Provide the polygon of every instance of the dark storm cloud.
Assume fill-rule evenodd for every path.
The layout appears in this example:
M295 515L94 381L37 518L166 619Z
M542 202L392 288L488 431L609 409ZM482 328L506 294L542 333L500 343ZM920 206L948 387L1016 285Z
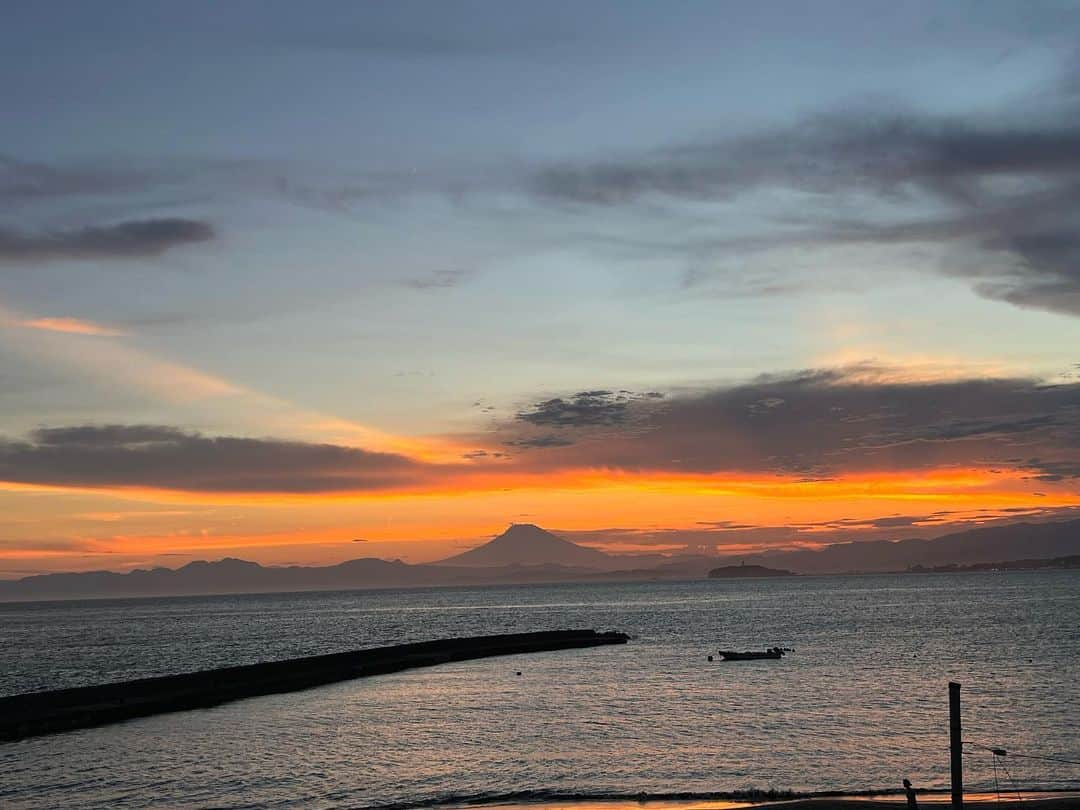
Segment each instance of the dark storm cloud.
M214 228L205 222L179 218L162 218L129 221L103 226L92 226L79 229L48 232L29 232L0 227L0 262L37 262L61 260L136 259L157 256L176 246L210 241L214 236Z
M382 489L409 484L421 479L425 467L404 457L341 446L268 439L210 437L165 426L143 425L107 425L40 429L31 434L28 441L0 441L0 481L75 487L142 487L201 492L277 492L304 493Z
M744 384L667 397L661 402L638 398L620 402L614 411L605 407L606 397L593 406L589 394L543 401L500 428L503 441L521 441L532 423L561 428L574 445L550 448L528 462L541 467L603 467L626 470L663 470L704 473L727 471L783 474L815 479L856 471L921 469L939 466L1017 466L1024 459L1040 458L1038 471L1048 475L1062 472L1053 465L1080 463L1080 384L1047 385L1028 379L985 379L932 382L890 382L882 370L865 366L849 370L810 371L794 375L762 377ZM583 395L583 407L572 406Z
M535 173L531 188L543 200L591 206L626 206L646 203L690 201L725 202L758 188L781 188L816 196L811 209L822 213L773 223L771 233L728 240L694 240L680 248L696 254L765 250L778 246L849 243L966 245L973 252L967 261L955 261L943 268L946 273L973 278L980 294L1018 304L1080 315L1080 132L1075 105L1062 103L1054 114L1016 124L986 123L866 110L811 119L791 129L737 139L694 143L611 160L550 166ZM893 213L872 212L864 219L839 222L828 218L829 209L858 197L874 199ZM906 215L895 214L898 205L906 208Z

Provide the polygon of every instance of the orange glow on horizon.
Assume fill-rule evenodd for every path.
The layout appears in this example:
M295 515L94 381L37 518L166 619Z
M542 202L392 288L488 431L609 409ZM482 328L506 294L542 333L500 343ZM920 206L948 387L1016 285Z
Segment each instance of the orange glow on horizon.
M1044 492L1036 496L1022 486L1030 482L1030 471L1019 469L942 468L920 472L904 471L878 471L854 473L819 479L771 474L727 472L708 474L684 474L662 471L636 473L594 469L532 472L508 467L474 472L457 467L452 475L433 475L429 480L380 489L299 492L203 491L126 485L108 486L66 485L0 481L0 490L19 492L77 492L113 496L138 501L213 504L287 505L468 495L524 489L540 491L629 490L641 493L673 492L684 495L743 496L782 499L870 499L944 501L986 500L990 496L1004 503L1033 502L1045 506L1071 505L1080 501L1080 494Z
M361 556L404 557L411 563L443 558L491 538L511 522L533 522L557 532L621 531L625 536L597 544L582 536L574 541L618 552L670 551L677 540L666 541L661 533L707 531L719 554L752 553L769 548L815 548L838 539L858 539L874 519L893 514L928 515L928 520L898 527L889 536L896 540L907 531L947 533L954 521L969 525L1010 516L1008 509L1037 510L1080 507L1080 493L1030 479L1029 471L1014 469L944 468L922 472L892 471L854 473L831 479L813 480L757 474L614 473L608 470L569 470L548 474L504 468L472 471L465 465L454 467L458 475L435 479L429 487L371 492L308 493L206 493L144 488L73 488L0 482L0 492L36 493L9 517L23 517L24 529L0 546L0 560L39 560L43 567L60 571L63 560L105 554L112 565L169 564L166 558L236 554L266 562L298 561L302 564L328 564ZM36 536L65 537L71 550L35 549ZM747 535L723 528L726 521L773 534ZM640 546L635 539L659 531ZM122 524L123 533L103 531Z

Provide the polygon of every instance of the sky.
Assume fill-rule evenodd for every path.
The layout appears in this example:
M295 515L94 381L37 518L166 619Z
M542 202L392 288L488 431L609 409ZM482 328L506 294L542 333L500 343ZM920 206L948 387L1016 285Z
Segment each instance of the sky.
M0 577L101 568L121 570L236 555L270 564L324 564L365 555L428 562L479 544L514 522L534 522L606 551L736 554L854 540L933 536L987 522L1080 516L1080 6L1070 2L447 2L15 2L6 3L0 52Z

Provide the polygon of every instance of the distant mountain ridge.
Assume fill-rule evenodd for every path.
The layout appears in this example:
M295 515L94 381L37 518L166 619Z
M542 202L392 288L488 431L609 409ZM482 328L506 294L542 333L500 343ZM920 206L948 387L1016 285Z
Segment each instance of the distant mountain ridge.
M179 568L140 569L125 573L103 571L38 575L0 582L0 601L149 596L173 596L292 591L467 585L701 579L711 570L737 559L749 566L780 567L800 574L899 571L916 566L974 565L1002 561L1059 558L1080 553L1080 520L1051 523L1019 523L964 531L929 540L873 541L834 544L817 551L803 550L734 557L701 556L615 555L580 546L531 524L517 524L484 545L436 563L410 565L398 560L360 558L329 566L294 566L270 567L234 558L191 562Z
M1029 523L1025 522L971 529L946 535L933 539L910 539L899 541L861 541L832 544L818 550L799 550L751 555L744 558L747 563L783 567L803 574L900 571L916 565L931 567L950 564L964 565L1027 558L1049 558L1062 557L1080 552L1080 520L1044 523Z
M610 570L615 561L612 556L601 551L585 547L559 537L533 524L513 524L504 532L485 544L443 560L436 564L446 566L478 566L482 567L516 565L557 565Z

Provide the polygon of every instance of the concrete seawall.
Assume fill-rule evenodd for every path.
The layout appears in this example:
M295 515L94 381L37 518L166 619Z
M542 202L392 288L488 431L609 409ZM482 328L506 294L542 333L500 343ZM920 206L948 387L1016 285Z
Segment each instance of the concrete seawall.
M207 707L254 696L295 691L355 678L472 659L627 643L628 635L613 632L599 633L593 630L555 631L456 638L277 661L85 687L30 693L0 699L0 741L13 741L46 734L103 725L168 712Z

